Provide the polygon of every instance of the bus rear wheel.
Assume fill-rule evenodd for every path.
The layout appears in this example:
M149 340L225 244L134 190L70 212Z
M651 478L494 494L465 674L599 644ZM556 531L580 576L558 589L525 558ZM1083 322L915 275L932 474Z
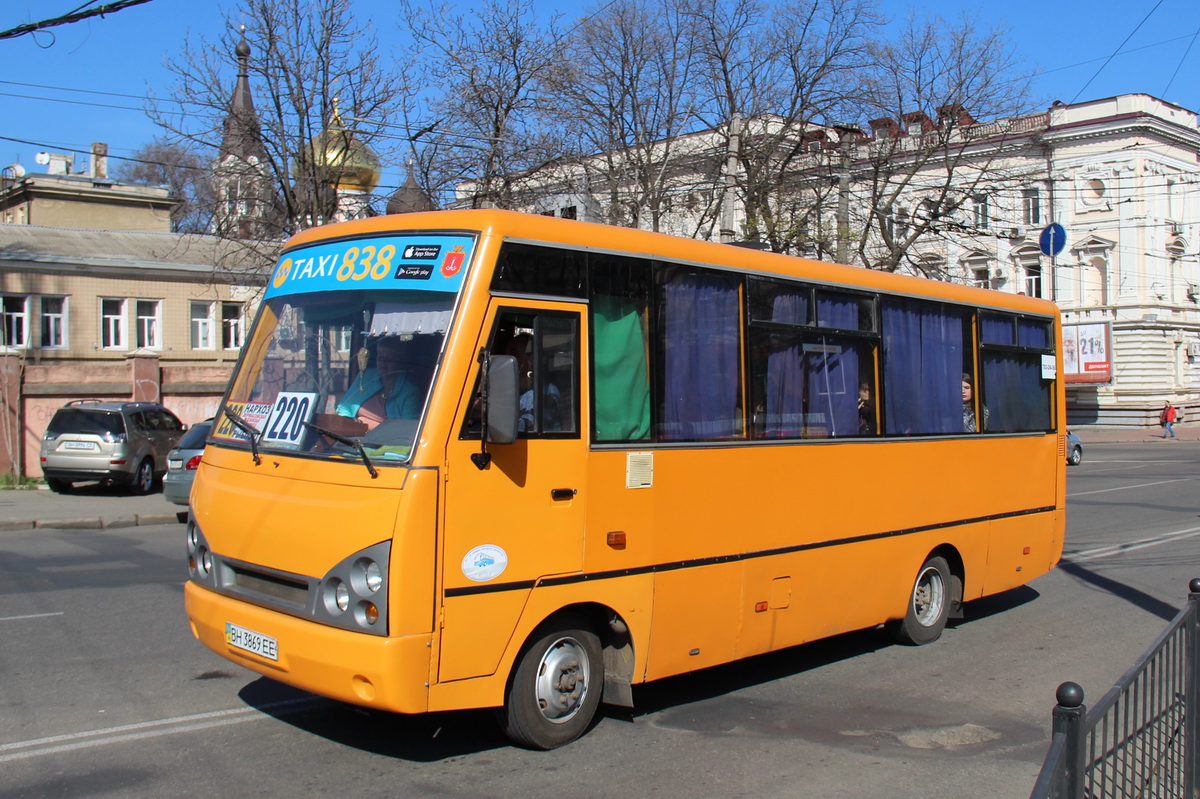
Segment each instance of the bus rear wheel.
M583 620L574 616L565 616L544 625L523 652L510 683L501 717L505 733L515 744L534 749L549 750L566 744L582 735L591 724L600 701L604 677L600 641Z
M948 562L942 556L934 556L927 559L919 571L910 594L905 619L892 624L890 630L895 641L909 645L924 645L937 640L945 628L952 600L951 593L953 578Z

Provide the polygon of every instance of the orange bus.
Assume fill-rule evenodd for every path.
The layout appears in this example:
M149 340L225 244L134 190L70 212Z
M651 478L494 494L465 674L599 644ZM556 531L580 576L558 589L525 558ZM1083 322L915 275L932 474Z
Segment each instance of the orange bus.
M603 703L632 707L633 685L850 631L884 625L906 644L931 643L968 601L1020 586L1054 567L1064 543L1065 440L1059 318L1054 304L1041 300L628 229L491 209L377 217L305 231L285 245L215 424L190 500L186 609L194 635L213 651L264 676L337 700L405 714L496 706L509 738L533 749L558 747L585 732Z

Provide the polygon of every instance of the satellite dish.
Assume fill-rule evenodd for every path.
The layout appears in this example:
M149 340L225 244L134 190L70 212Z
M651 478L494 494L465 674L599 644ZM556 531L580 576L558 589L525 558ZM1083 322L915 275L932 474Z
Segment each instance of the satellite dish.
M25 176L26 172L25 168L20 163L14 163L5 169L15 178L20 178Z
M35 156L35 162L40 165L47 165L50 160L50 154L47 152L38 152Z

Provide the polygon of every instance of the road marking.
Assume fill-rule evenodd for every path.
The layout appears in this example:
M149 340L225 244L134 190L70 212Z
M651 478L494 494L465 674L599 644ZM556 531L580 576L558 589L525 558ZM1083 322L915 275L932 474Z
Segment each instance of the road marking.
M0 617L0 622L33 619L43 618L57 616L62 616L66 612L51 612L47 613L35 614L6 617Z
M1067 554L1062 557L1061 561L1068 563L1079 563L1125 553L1195 537L1200 535L1200 526L1148 538Z
M183 732L190 732L268 718L266 711L284 709L288 712L281 715L298 712L331 702L319 697L301 697L294 699L268 703L255 707L238 708L144 722L76 733L67 734L0 745L0 763L142 739L157 737Z
M1084 492L1070 493L1066 494L1068 498L1103 493L1147 487L1178 482L1190 481L1194 478L1181 478L1147 483Z

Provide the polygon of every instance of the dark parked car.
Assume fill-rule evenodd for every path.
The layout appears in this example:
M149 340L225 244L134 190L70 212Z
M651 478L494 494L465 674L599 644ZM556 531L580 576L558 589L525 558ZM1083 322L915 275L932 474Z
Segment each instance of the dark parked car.
M52 490L60 493L70 491L74 482L91 481L130 487L135 493L148 494L166 471L166 457L187 429L174 414L161 405L147 402L107 402L95 400L75 400L56 410L43 437L40 452L41 468L47 483Z
M1067 431L1066 448L1066 456L1068 465L1077 465L1082 461L1083 451L1081 439L1071 431Z
M163 494L166 499L176 504L189 505L190 491L206 445L206 442L214 421L210 419L193 425L168 455L167 460L168 471L163 480Z

